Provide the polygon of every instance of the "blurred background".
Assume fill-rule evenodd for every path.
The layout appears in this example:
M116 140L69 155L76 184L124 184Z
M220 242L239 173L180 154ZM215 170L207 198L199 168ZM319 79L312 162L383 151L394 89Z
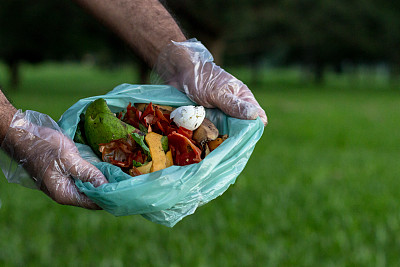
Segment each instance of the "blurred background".
M218 64L248 84L269 117L269 123L248 164L236 182L224 195L202 207L171 229L147 221L140 216L114 217L102 211L95 212L56 204L40 192L9 184L1 173L0 182L0 266L129 266L133 265L156 266L315 266L349 265L380 266L397 265L400 244L399 177L400 132L398 128L400 115L400 1L359 0L271 1L248 0L214 1L172 0L162 2L174 16L188 37L200 40L209 48ZM120 83L148 84L151 69L107 29L68 0L39 0L32 2L17 0L2 0L0 7L0 86L16 107L41 111L58 120L65 110L81 98L107 93Z

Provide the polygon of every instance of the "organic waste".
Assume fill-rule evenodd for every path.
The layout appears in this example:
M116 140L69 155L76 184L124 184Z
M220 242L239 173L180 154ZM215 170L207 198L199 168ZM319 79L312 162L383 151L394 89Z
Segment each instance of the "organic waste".
M133 176L149 173L164 169L173 165L183 166L199 162L229 137L225 135L221 136L215 125L205 117L205 109L201 106L185 106L176 108L149 103L143 103L129 104L124 112L113 113L109 108L105 100L101 98L96 100L89 105L85 114L81 116L74 139L75 142L83 143L89 145L96 154L104 161L119 167L125 172Z

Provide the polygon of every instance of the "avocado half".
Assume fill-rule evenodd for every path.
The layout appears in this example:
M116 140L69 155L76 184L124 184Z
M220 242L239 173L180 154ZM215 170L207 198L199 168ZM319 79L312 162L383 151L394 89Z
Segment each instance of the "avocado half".
M85 116L85 122L84 126L86 138L89 145L93 150L96 154L101 155L99 148L99 144L103 143L107 143L117 139L126 138L134 132L138 132L136 128L124 122L117 118L113 112L109 108L105 99L99 98L90 104L87 109Z

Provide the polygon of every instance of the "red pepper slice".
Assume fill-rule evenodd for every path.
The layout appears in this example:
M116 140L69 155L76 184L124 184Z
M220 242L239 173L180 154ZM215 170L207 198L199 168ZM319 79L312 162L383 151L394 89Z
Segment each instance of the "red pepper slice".
M157 121L157 126L159 130L163 133L163 136L165 134L165 130L160 121Z
M139 128L139 125L141 116L141 112L135 107L130 103L129 104L127 107L127 110L122 120L127 123L135 127L135 128Z
M201 162L201 150L196 146L193 143L190 139L183 135L174 131L172 134L168 135L168 139L169 147L172 153L174 164L179 166L183 166L191 164Z

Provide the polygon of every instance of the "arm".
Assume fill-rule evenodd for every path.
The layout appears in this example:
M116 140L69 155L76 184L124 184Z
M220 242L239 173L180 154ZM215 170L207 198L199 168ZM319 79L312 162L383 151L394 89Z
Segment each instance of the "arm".
M1 90L0 91L0 144L1 144L6 134L10 124L14 115L17 111L17 109L10 103Z
M185 42L186 38L172 17L158 0L73 0L88 10L109 27L118 35L151 66L155 66L155 70L165 82L185 92L196 103L210 108L217 107L229 115L243 119L255 119L258 115L266 126L267 118L265 112L260 106L247 86L233 76L214 64L211 56L206 48L200 43Z
M173 18L158 0L73 0L86 9L106 25L118 35L151 66L155 64L158 56L162 48L166 46L171 40L179 42L187 40L184 35Z

